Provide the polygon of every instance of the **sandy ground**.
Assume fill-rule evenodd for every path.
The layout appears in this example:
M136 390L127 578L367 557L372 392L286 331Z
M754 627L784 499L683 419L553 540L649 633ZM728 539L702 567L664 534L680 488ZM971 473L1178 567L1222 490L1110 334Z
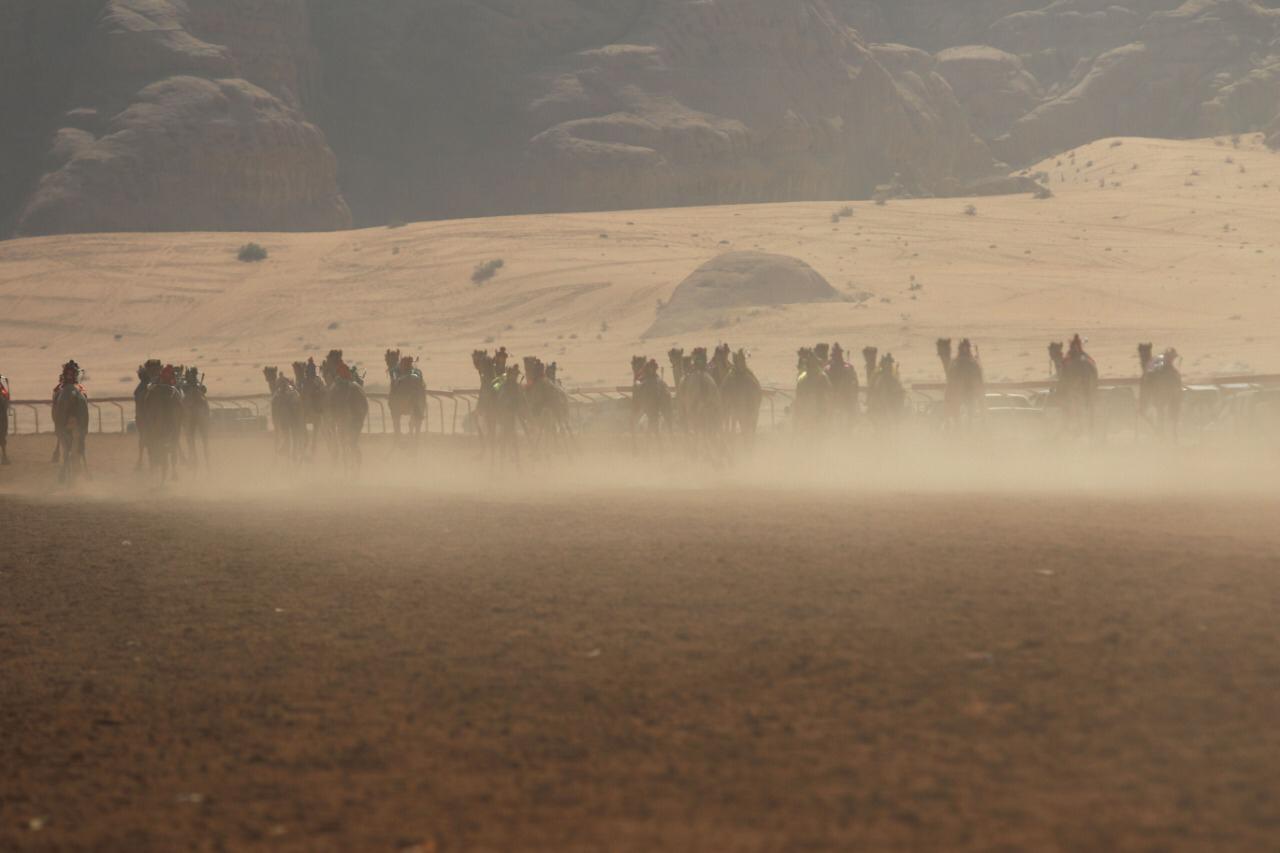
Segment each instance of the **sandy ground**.
M970 335L979 341L990 379L1039 379L1047 374L1046 342L1082 331L1105 374L1134 375L1137 340L1179 348L1187 375L1280 371L1274 324L1280 308L1280 159L1250 136L1236 149L1227 141L1103 140L1041 164L1057 197L1039 202L1027 196L853 203L854 216L832 224L835 202L514 217L430 223L329 234L144 234L53 237L0 242L0 371L12 377L18 396L44 398L65 358L74 356L89 369L89 391L98 398L129 393L136 365L149 356L202 364L215 394L262 390L261 366L342 347L381 381L383 349L399 345L422 355L428 381L434 388L472 387L471 349L504 343L517 353L559 359L571 384L627 383L630 355L727 340L751 348L757 372L767 381L792 383L795 347L821 339L837 339L855 351L870 343L896 352L907 379L937 380L934 338ZM733 249L758 249L800 256L841 290L875 294L864 306L828 304L739 312L728 328L671 340L638 340L678 283L708 258ZM261 264L238 263L234 251L250 239L267 246L271 257ZM498 276L481 287L469 281L475 265L497 257L506 263Z
M1133 460L1135 454L1026 459L978 450L976 467L925 478L917 451L782 466L767 460L726 472L696 471L674 459L586 461L493 476L476 469L466 447L437 445L408 462L371 440L361 480L343 483L321 468L276 472L263 437L218 443L219 472L163 489L134 475L129 441L94 437L94 482L58 490L47 460L48 436L14 439L14 466L0 470L0 512L5 529L0 588L0 850L246 849L339 850L681 849L1264 850L1280 847L1280 544L1277 457L1201 459L1193 449ZM1004 478L975 476L1004 459Z

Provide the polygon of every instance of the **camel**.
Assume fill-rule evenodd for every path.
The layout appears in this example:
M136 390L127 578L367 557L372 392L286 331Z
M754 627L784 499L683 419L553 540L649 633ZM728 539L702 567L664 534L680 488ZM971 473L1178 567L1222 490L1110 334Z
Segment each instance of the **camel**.
M527 427L531 445L536 450L553 451L558 449L567 452L572 450L573 434L570 416L570 403L568 395L555 380L556 364L546 365L538 357L527 356L523 358L525 380L524 393L528 418Z
M695 457L704 456L716 465L723 459L724 451L721 435L724 421L721 393L709 371L706 348L695 348L688 362L684 363L683 377L677 389L676 403L681 415L681 421L688 440L690 454Z
M1098 391L1098 371L1095 361L1084 351L1084 342L1077 333L1071 340L1068 351L1064 354L1062 342L1053 342L1049 344L1048 350L1056 384L1050 395L1050 402L1062 408L1064 431L1078 433L1083 430L1092 437L1094 430Z
M359 470L362 460L360 440L368 414L368 402L363 389L363 378L357 369L347 365L343 358L343 351L334 349L330 351L321 367L321 372L328 384L325 402L326 423L334 444L335 456L349 474Z
M158 359L150 359L136 369L139 382L134 391L135 413L135 429L138 435L138 450L135 469L141 470L146 442L147 416L145 405L147 392L151 385L157 382L164 364Z
M277 454L293 460L300 459L307 449L307 426L302 398L295 385L274 366L263 367L264 376L271 394L271 412Z
M878 350L874 347L866 347L863 352L868 371L868 417L877 428L883 431L891 430L898 425L906 411L906 392L899 376L899 366L891 353L882 354L877 362Z
M685 375L686 360L683 348L673 348L668 352L668 356L672 369L673 382L676 389L680 387Z
M723 343L715 347L710 363L710 373L718 387L723 388L724 383L732 370L732 353L729 344Z
M63 367L62 378L53 395L52 408L52 418L59 448L55 452L55 461L61 458L59 481L66 484L72 483L79 472L88 475L86 445L89 423L89 412L87 398L79 384L80 372L78 365L73 360Z
M7 437L9 432L10 400L11 395L9 382L7 378L0 374L0 465L11 465L7 452Z
M396 441L400 442L402 418L409 418L409 433L412 447L417 448L417 438L422 429L427 409L427 388L422 372L415 365L415 360L409 356L402 356L399 349L388 349L384 355L390 382L389 405Z
M740 349L733 353L730 371L719 384L726 418L726 424L730 434L740 433L748 450L753 447L758 426L759 414L763 399L763 392L759 381L748 365L746 350Z
M833 419L837 424L846 428L852 427L856 423L860 410L859 396L860 390L859 376L855 367L846 361L841 345L837 342L832 345L829 351L829 359L826 363L826 374L832 389L831 412ZM815 355L821 356L815 347Z
M640 356L632 356L631 365L633 382L632 387L630 429L633 452L637 449L637 432L642 419L654 445L660 444L661 425L665 422L669 431L673 430L673 401L671 391L660 375L658 361Z
M490 423L492 431L489 446L491 460L495 463L513 462L518 469L520 465L518 431L521 426L529 434L527 399L521 386L519 365L513 364L505 369L491 385L493 392ZM495 366L506 361L505 357L499 362L495 360Z
M306 362L296 361L291 364L294 375L294 386L301 400L303 420L302 453L313 453L325 424L325 404L327 390L313 358L309 358Z
M193 466L198 466L197 440L203 453L205 468L209 467L208 439L211 420L210 406L207 397L207 389L198 368L193 366L182 369L180 383L184 408L183 431L186 437L189 460Z
M156 381L147 388L144 398L144 409L146 416L145 442L150 470L157 473L161 484L170 479L177 480L181 438L184 415L183 395L177 384L177 372L173 365L165 365Z
M482 450L492 449L495 433L494 419L496 415L495 409L497 392L501 384L494 357L489 355L487 350L474 350L472 354L472 362L479 376L480 384L474 418L476 429L481 441Z
M954 359L952 355L952 342L950 338L939 338L936 343L937 353L942 363L946 382L943 405L943 427L957 429L971 427L986 414L986 405L984 376L977 348L966 338L961 340Z
M824 431L829 421L833 399L833 389L816 348L804 347L798 350L798 373L794 403L794 428L797 433L812 433Z
M1179 357L1175 349L1167 349L1161 356L1153 357L1153 344L1148 342L1138 344L1138 351L1142 374L1139 388L1138 403L1139 414L1151 425L1158 435L1167 435L1177 443L1183 392L1182 378L1176 364Z

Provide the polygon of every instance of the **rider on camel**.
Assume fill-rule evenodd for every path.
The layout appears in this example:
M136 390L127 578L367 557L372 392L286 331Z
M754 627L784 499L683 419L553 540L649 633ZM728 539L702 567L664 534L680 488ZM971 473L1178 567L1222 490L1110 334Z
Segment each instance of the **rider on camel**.
M72 386L78 389L81 394L85 394L84 388L79 384L82 377L82 370L76 361L73 358L63 365L58 383L53 390L52 397L55 401L59 393L64 386Z
M832 344L830 351L830 367L836 370L841 370L849 365L844 358L844 352L839 342Z

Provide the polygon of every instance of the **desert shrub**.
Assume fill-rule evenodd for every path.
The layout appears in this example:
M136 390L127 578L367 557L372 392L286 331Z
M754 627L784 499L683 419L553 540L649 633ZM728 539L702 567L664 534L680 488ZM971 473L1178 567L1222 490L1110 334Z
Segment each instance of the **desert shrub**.
M267 259L268 253L264 247L254 241L241 246L238 251L237 256L238 260L242 262L258 262Z
M473 271L471 278L472 282L476 284L481 284L493 278L504 265L503 259L492 259L476 265Z

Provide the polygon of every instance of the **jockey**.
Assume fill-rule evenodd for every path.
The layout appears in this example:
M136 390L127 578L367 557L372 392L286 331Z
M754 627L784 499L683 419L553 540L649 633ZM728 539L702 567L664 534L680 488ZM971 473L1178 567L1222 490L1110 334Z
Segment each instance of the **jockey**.
M504 373L506 369L506 364L509 357L509 353L504 345L498 349L494 356L494 364L496 371L500 374Z
M1084 355L1083 341L1080 335L1078 333L1073 336L1069 346L1068 357L1070 358Z
M839 343L834 343L831 348L830 353L830 366L834 368L840 369L847 366L844 356L843 349Z
M336 374L339 379L347 381L353 381L353 376L350 367L346 364L344 360L338 360L335 367Z
M158 382L162 384L176 387L177 383L177 371L173 364L166 364L161 370Z
M53 397L55 400L59 392L64 386L74 386L83 394L85 393L84 389L79 383L81 378L82 370L76 361L73 358L63 365L58 383L53 390Z
M8 378L0 374L0 398L6 400L10 400L10 390Z
M409 376L413 374L414 370L414 360L412 356L405 355L400 359L398 367L398 376Z
M642 367L641 381L658 380L660 367L657 360L652 358Z

